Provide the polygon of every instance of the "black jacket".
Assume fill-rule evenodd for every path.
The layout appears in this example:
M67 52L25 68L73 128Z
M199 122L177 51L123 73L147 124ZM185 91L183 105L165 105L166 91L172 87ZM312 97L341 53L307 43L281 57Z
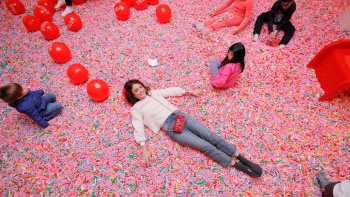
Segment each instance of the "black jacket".
M281 4L282 0L277 0L279 1L276 1L269 12L268 19L268 28L269 32L272 32L273 30L273 25L274 23L277 24L276 30L280 30L282 26L288 22L292 16L296 9L296 4L294 1L291 5L287 10L283 10Z

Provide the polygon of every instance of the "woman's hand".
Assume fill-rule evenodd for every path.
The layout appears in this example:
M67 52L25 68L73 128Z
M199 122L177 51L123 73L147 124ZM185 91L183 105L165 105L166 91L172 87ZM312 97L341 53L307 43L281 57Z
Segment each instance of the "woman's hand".
M198 89L197 89L193 91L187 91L187 93L195 96L200 96L198 95L202 94L202 90Z
M142 156L141 154L142 162L144 167L148 167L150 164L150 153L147 149L145 145L141 147L142 151Z

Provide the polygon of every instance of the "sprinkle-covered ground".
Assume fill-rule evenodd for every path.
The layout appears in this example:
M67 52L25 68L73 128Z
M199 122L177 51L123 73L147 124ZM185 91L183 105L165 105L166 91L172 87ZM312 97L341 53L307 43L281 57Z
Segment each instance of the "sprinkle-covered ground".
M350 5L349 0L325 0L319 1L297 0L297 10L291 19L297 30L290 43L282 50L266 45L266 27L257 43L252 42L252 30L257 15L271 7L275 0L256 0L250 23L238 35L232 35L227 27L215 32L195 30L192 25L196 21L204 21L208 15L222 0L216 2L209 0L192 1L178 0L159 0L171 7L173 16L169 24L158 24L155 14L156 6L150 6L141 12L131 8L131 17L126 21L118 21L113 10L116 1L94 0L73 7L83 21L83 28L77 32L69 31L64 23L61 10L55 13L53 21L59 28L61 36L53 41L65 42L72 51L72 60L63 64L56 64L47 53L52 41L46 41L40 32L28 33L21 20L24 16L32 13L37 0L23 1L27 13L20 15L12 15L5 6L5 1L1 0L0 21L0 37L1 85L11 82L17 82L33 90L42 89L46 92L55 91L58 99L64 106L62 113L50 122L50 130L44 131L26 116L19 113L1 101L0 106L0 196L245 196L320 196L320 190L314 185L313 177L320 171L324 171L334 180L350 179L350 128L350 95L344 95L330 102L319 102L318 98L324 93L320 86L312 69L307 69L306 65L325 45L340 39L350 39L350 32L344 30L337 21L338 15ZM264 171L262 178L254 179L232 168L223 168L200 152L174 143L163 133L153 134L150 130L146 130L149 139L147 143L153 158L150 168L142 168L140 160L140 152L134 140L129 106L121 96L122 85L131 78L139 78L154 89L178 86L188 89L202 88L205 92L201 97L179 97L170 99L180 109L191 114L205 123L208 127L239 147L246 157L260 164ZM238 41L243 43L247 48L246 68L233 88L222 90L213 89L209 84L210 77L209 68L203 65L211 56L222 57L230 45ZM82 63L89 71L89 81L97 78L105 80L110 88L109 98L102 102L93 102L88 96L86 90L87 83L73 86L66 74L67 67L74 63ZM150 67L147 62L148 58L159 60L159 67Z

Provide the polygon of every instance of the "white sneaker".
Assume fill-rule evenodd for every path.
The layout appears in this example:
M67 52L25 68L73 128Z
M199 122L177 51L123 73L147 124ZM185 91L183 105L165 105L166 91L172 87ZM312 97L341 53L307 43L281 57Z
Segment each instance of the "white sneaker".
M57 10L58 9L63 5L65 4L65 0L59 0L54 8Z
M62 16L65 16L70 13L74 11L72 6L66 6L66 8L62 14Z
M258 41L258 37L259 35L258 34L254 34L253 42L257 42Z

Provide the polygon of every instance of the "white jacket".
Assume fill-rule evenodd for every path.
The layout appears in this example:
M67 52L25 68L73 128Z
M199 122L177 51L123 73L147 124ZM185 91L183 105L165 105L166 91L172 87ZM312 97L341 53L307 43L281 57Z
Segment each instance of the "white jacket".
M155 133L157 133L160 129L170 114L178 109L163 97L176 96L180 96L185 94L185 90L179 87L171 87L171 88L156 90L151 90L149 93L149 97L147 94L146 98L134 104L135 105L131 108L132 122L135 130L134 135L136 142L142 146L145 145L146 137L145 138L144 125L145 125Z

